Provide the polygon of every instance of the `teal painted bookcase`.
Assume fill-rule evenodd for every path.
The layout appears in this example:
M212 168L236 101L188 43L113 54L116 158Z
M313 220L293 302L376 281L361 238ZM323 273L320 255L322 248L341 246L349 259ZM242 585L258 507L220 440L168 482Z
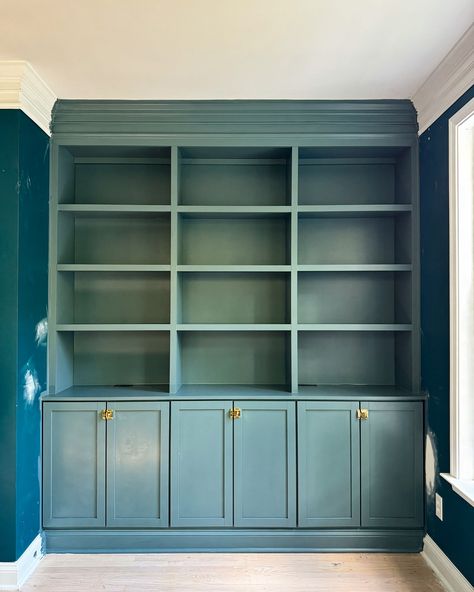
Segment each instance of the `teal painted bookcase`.
M218 139L211 133L183 135L119 133L124 125L118 123L114 134L65 133L65 118L74 111L87 118L89 104L59 102L53 126L50 357L50 392L89 386L149 386L158 393L192 394L194 386L205 385L219 389L236 386L296 393L328 385L372 385L417 392L419 383L418 236L417 168L415 124L409 134L300 135L270 134L246 135L239 132L238 118L233 135ZM244 118L248 104L223 105ZM95 105L106 114L113 112L111 104ZM197 119L199 104L185 106ZM281 105L298 116L297 106ZM134 115L133 104L127 104L129 117ZM308 103L304 108L317 110L318 104ZM405 116L414 114L405 104Z
M52 122L49 361L49 391L43 398L47 435L45 517L50 549L224 548L328 548L418 549L422 524L422 396L419 392L419 264L417 126L413 105L405 101L327 102L171 102L57 101ZM130 479L115 453L129 426L131 441L138 441L137 424L142 403L152 416L142 437L150 451L169 428L170 448L142 484L144 492L153 490L153 475L162 480L149 514L138 516L130 492ZM69 405L82 405L70 419L78 434L96 434L85 451L84 521L52 506L54 487L66 501L56 449L68 432L59 420ZM370 464L379 475L383 465L378 449L385 452L396 472L408 466L402 508L366 467ZM114 408L119 428L95 424L103 408ZM374 425L362 424L355 416L362 406L374 405ZM334 460L340 468L324 484L314 476L329 471ZM144 540L141 528L164 528L159 537ZM63 530L73 526L104 529L96 534ZM228 410L237 406L242 412L242 422L230 420ZM389 424L395 430L390 444L381 437ZM136 529L119 536L118 527ZM409 421L404 429L397 416Z

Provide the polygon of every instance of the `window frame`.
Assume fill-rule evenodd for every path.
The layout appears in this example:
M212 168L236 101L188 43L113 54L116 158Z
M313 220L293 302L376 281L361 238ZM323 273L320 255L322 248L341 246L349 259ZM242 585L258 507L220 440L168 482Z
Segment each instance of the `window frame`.
M474 343L474 164L472 169L466 166L474 156L474 99L472 99L449 119L449 188L450 294L450 473L440 475L451 483L454 490L474 507L474 421L469 419L474 416L474 365L473 361ZM463 154L459 152L463 143Z

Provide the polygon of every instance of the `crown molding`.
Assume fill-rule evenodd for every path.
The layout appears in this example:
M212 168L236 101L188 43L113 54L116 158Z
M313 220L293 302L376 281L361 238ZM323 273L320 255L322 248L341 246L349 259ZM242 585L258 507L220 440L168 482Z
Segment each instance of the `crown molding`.
M423 133L428 127L474 84L474 25L471 26L417 91L414 95L412 100L418 113L419 133Z
M53 108L52 125L53 134L109 134L113 136L124 135L158 135L175 136L202 134L214 134L222 138L226 134L286 136L295 134L309 136L325 134L350 135L357 137L370 135L374 136L398 134L415 135L417 130L416 112L410 100L316 101L244 100L222 101L133 101L111 100L58 100Z
M0 61L0 109L20 109L44 131L49 135L52 109L57 97L54 93L27 61Z

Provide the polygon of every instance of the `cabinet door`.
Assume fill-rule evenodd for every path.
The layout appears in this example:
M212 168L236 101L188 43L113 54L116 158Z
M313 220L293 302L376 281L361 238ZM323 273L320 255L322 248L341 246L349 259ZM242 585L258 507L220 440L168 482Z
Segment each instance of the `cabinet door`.
M43 527L73 528L78 527L105 527L105 445L106 423L100 416L100 411L105 408L105 403L89 402L59 402L57 403L45 403L44 408L43 468L44 472L43 487Z
M361 421L362 526L371 527L421 527L423 523L423 428L422 403L412 402L362 402L361 406L369 411L368 419Z
M232 526L232 421L228 415L232 405L231 401L191 401L189 402L172 402L171 407L171 525L179 527L203 527Z
M304 527L347 527L360 525L360 466L359 443L359 422L356 417L358 402L299 402L298 407L298 525Z
M107 422L107 526L120 527L168 527L168 502L169 402L115 402L108 405L114 412L114 418Z
M241 417L234 420L234 452L235 474L234 526L242 527L296 527L296 453L295 402L260 402L236 401L235 406L241 409Z

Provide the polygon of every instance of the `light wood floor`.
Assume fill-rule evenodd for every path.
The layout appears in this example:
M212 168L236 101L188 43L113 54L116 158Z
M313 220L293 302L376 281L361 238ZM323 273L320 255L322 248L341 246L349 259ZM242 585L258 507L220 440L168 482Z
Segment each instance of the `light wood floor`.
M96 555L49 555L42 560L36 571L22 589L23 592L272 592L440 592L444 589L420 556L414 554L203 554L190 554Z

